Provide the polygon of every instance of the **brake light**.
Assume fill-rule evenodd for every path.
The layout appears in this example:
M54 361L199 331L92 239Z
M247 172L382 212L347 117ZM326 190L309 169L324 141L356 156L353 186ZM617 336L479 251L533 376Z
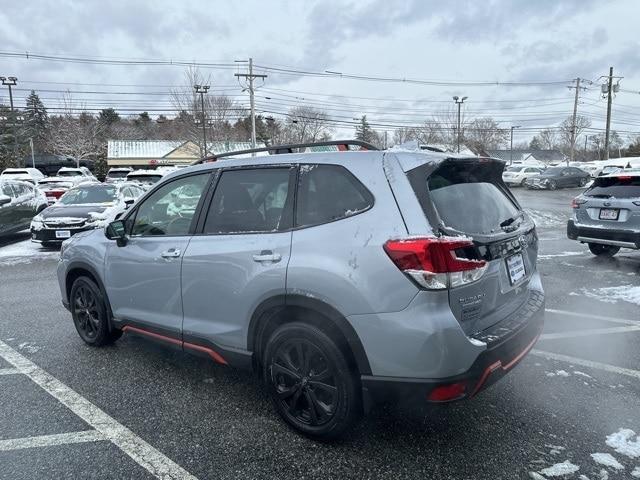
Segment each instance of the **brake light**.
M631 180L632 178L632 176L617 176L616 178L619 180Z
M571 207L574 209L578 209L582 204L586 203L587 200L579 197L577 197L572 200Z
M384 250L397 267L422 287L426 289L445 289L470 283L479 279L484 273L487 267L486 261L463 258L457 257L456 250L473 247L473 242L468 239L461 239L453 237L425 237L396 240L390 240L385 243Z

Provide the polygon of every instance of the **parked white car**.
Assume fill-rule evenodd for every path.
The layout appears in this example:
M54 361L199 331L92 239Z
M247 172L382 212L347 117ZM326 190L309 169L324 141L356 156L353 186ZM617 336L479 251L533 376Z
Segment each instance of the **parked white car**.
M514 166L507 167L503 173L503 181L510 186L524 186L525 179L541 174L544 170L541 168L524 165L512 165Z
M148 170L138 169L140 170L135 170L127 175L126 180L140 184L143 188L148 189L154 184L160 180L167 173L160 170Z
M26 181L30 183L35 184L46 176L36 168L6 168L0 175L4 179L11 180L15 180Z
M128 174L134 170L130 167L113 167L115 168L110 168L107 174L105 179L105 183L116 183L120 182L125 181Z
M79 167L75 168L71 167L63 167L58 170L56 177L73 177L76 183L82 183L85 181L98 181L88 168L84 167ZM83 181L79 181L80 178Z

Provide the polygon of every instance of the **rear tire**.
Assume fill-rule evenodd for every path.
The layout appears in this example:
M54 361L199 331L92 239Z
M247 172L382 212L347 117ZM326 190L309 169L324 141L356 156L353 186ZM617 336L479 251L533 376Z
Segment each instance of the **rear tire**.
M610 245L606 245L593 243L589 243L588 246L592 254L601 257L613 257L620 249L620 247Z
M586 178L581 178L579 182L579 186L582 187L583 187L588 183L588 179Z
M524 187L522 188L526 187L526 178L524 179L520 182L520 187Z
M114 330L110 331L108 309L103 295L96 283L91 278L84 276L76 278L72 286L69 298L70 307L74 324L79 335L84 342L91 346L98 347L110 344L119 338L122 334L121 330Z
M274 331L267 343L263 360L264 370L264 379L273 405L282 418L293 428L304 434L317 439L326 440L338 437L348 429L357 419L361 411L361 397L358 379L350 369L346 356L329 336L315 326L298 322L283 325Z

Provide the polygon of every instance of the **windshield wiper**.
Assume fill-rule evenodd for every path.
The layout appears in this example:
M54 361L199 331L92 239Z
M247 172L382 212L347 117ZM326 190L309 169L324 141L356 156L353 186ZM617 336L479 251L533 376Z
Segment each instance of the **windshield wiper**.
M503 229L505 229L513 224L518 219L523 217L524 213L523 211L519 211L517 214L505 220L498 225ZM512 228L514 229L518 227L517 226Z

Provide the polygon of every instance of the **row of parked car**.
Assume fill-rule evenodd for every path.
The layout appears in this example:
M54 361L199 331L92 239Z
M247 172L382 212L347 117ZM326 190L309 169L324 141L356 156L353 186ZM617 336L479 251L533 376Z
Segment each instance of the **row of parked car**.
M86 167L64 167L59 169L55 176L46 177L36 168L9 168L0 173L0 235L10 234L30 228L32 240L47 246L58 244L78 232L103 226L125 210L152 185L159 180L171 169L163 168L156 170L134 170L130 168L113 168L108 172L105 183L101 183Z

